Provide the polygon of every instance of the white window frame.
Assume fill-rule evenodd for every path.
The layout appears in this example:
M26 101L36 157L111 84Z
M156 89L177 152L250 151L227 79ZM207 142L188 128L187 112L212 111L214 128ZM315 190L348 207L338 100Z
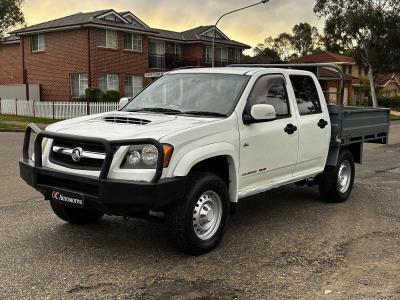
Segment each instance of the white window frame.
M149 43L155 43L156 45L156 53L150 53L154 55L158 55L162 56L165 55L165 41L161 40L153 39L151 39Z
M240 63L241 56L241 52L240 49L236 49L235 47L234 52L234 62L236 63Z
M106 92L112 90L119 91L119 78L118 74L101 74L98 79L98 84L100 89L104 92ZM102 76L105 76L106 82L106 87L105 91L100 85L99 82Z
M220 47L215 47L215 50L214 53L217 61L218 60L226 62L228 61L228 48ZM206 48L206 60L207 62L211 62L212 58L212 47L211 45L207 45ZM225 50L225 53L226 55L224 59L222 57L223 50ZM217 54L218 50L219 52L219 57Z
M40 52L45 51L45 39L44 34L36 34L32 36L31 39L32 52ZM34 49L34 42L33 42L35 35L37 38L38 42L37 49Z
M96 45L101 48L114 49L118 49L118 31L114 30L104 29L97 29L100 30L105 31L105 45ZM116 41L109 41L110 37L111 37L111 33L115 34ZM113 46L110 46L111 45Z
M130 48L126 48L125 45L125 39L124 42L124 50L126 50L138 52L142 52L143 50L143 42L142 35L134 33L124 33L124 39L126 34L131 36L131 43ZM135 44L134 41L136 37L136 45ZM135 47L135 45L136 46L136 50Z
M215 50L219 49L220 53L220 60L226 62L228 61L228 49L226 48L218 48ZM224 52L225 56L223 59L222 55Z
M181 44L177 43L175 43L174 46L174 55L176 55L180 58L181 57L182 49Z
M76 98L81 97L86 95L86 90L88 87L88 74L70 74L70 89L71 97ZM77 96L73 95L72 76L78 76L79 78L78 82L79 88L78 86L79 91L79 95Z
M143 76L139 75L126 75L125 82L125 97L134 97L143 90ZM127 84L128 78L131 78L132 84L132 86L128 86ZM127 93L128 87L132 90L129 90L129 94Z

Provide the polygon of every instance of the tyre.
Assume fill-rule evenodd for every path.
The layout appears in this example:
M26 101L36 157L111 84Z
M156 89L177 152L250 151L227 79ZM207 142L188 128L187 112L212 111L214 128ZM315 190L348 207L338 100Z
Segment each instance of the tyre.
M342 150L339 154L337 165L333 167L328 165L320 176L319 181L319 189L321 196L323 200L328 202L337 203L345 202L350 195L353 188L354 179L355 173L355 169L353 156L351 152L347 150Z
M225 183L220 177L214 174L206 172L195 172L189 175L189 183L185 197L176 203L174 205L167 214L167 220L170 232L173 239L177 246L184 252L193 255L200 255L208 252L215 248L220 242L223 236L229 218L230 204L229 192Z
M50 202L53 212L61 219L67 222L74 224L84 224L96 222L98 220L104 215L102 213L96 210L77 208L64 205L55 200L51 199Z

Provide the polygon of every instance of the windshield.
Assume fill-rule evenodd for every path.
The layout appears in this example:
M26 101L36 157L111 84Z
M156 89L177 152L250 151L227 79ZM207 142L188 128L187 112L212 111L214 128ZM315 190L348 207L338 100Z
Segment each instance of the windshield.
M232 111L237 99L239 98L247 82L249 77L244 75L216 74L167 74L156 81L147 88L129 103L123 110L126 111L150 111L169 114L187 114L217 116L226 116Z

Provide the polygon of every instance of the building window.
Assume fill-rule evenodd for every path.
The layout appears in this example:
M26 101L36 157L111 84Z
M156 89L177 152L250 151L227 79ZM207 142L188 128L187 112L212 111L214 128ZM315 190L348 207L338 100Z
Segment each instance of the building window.
M149 64L150 68L157 68L164 69L165 67L165 43L164 41L156 40L150 40L149 43L149 54L150 52L149 59Z
M142 36L138 34L130 33L124 33L124 49L142 52Z
M142 76L134 75L127 75L125 78L125 97L133 97L137 95L138 93L142 91L143 87L143 78Z
M98 85L100 89L104 92L106 92L112 90L119 91L119 80L118 75L114 74L103 74L99 76L98 81Z
M97 32L97 46L100 47L116 49L118 48L118 35L117 31L111 30L98 29Z
M70 77L71 97L74 98L79 98L77 97L85 96L86 89L88 88L88 75L86 74L71 74Z
M181 57L181 44L179 44L175 43L174 46L174 55L179 56L177 57Z
M234 62L236 63L240 63L241 51L240 49L234 49L234 54L233 52L234 58Z
M45 50L45 46L44 35L42 34L36 34L38 35L33 35L31 40L32 42L32 52L44 51Z
M156 40L150 40L149 42L150 50L150 54L155 55L165 55L165 43L164 41Z
M216 61L220 61L227 62L228 60L228 49L226 48L222 48L216 47L215 50L215 59ZM206 61L208 61L208 62L212 60L212 46L206 46Z

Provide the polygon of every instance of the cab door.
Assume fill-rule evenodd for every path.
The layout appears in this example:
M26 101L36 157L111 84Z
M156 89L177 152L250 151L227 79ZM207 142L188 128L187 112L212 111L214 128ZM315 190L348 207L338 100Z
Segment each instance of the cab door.
M296 117L292 112L293 108L289 99L286 86L286 81L283 75L277 74L268 74L260 77L255 83L246 103L243 114L250 114L252 105L257 104L269 104L274 106L277 116L275 120L256 122L246 125L239 121L240 143L240 178L239 180L240 190L245 190L266 185L278 181L291 178L297 161L298 137L298 126Z
M324 102L324 97L321 88L318 89L319 85L316 79L308 75L290 75L289 77L293 92L293 97L295 97L297 106L296 111L298 119L299 142L298 161L294 172L294 176L320 171L324 169L329 148L331 131L330 120L327 108L326 103L321 101L321 98Z

